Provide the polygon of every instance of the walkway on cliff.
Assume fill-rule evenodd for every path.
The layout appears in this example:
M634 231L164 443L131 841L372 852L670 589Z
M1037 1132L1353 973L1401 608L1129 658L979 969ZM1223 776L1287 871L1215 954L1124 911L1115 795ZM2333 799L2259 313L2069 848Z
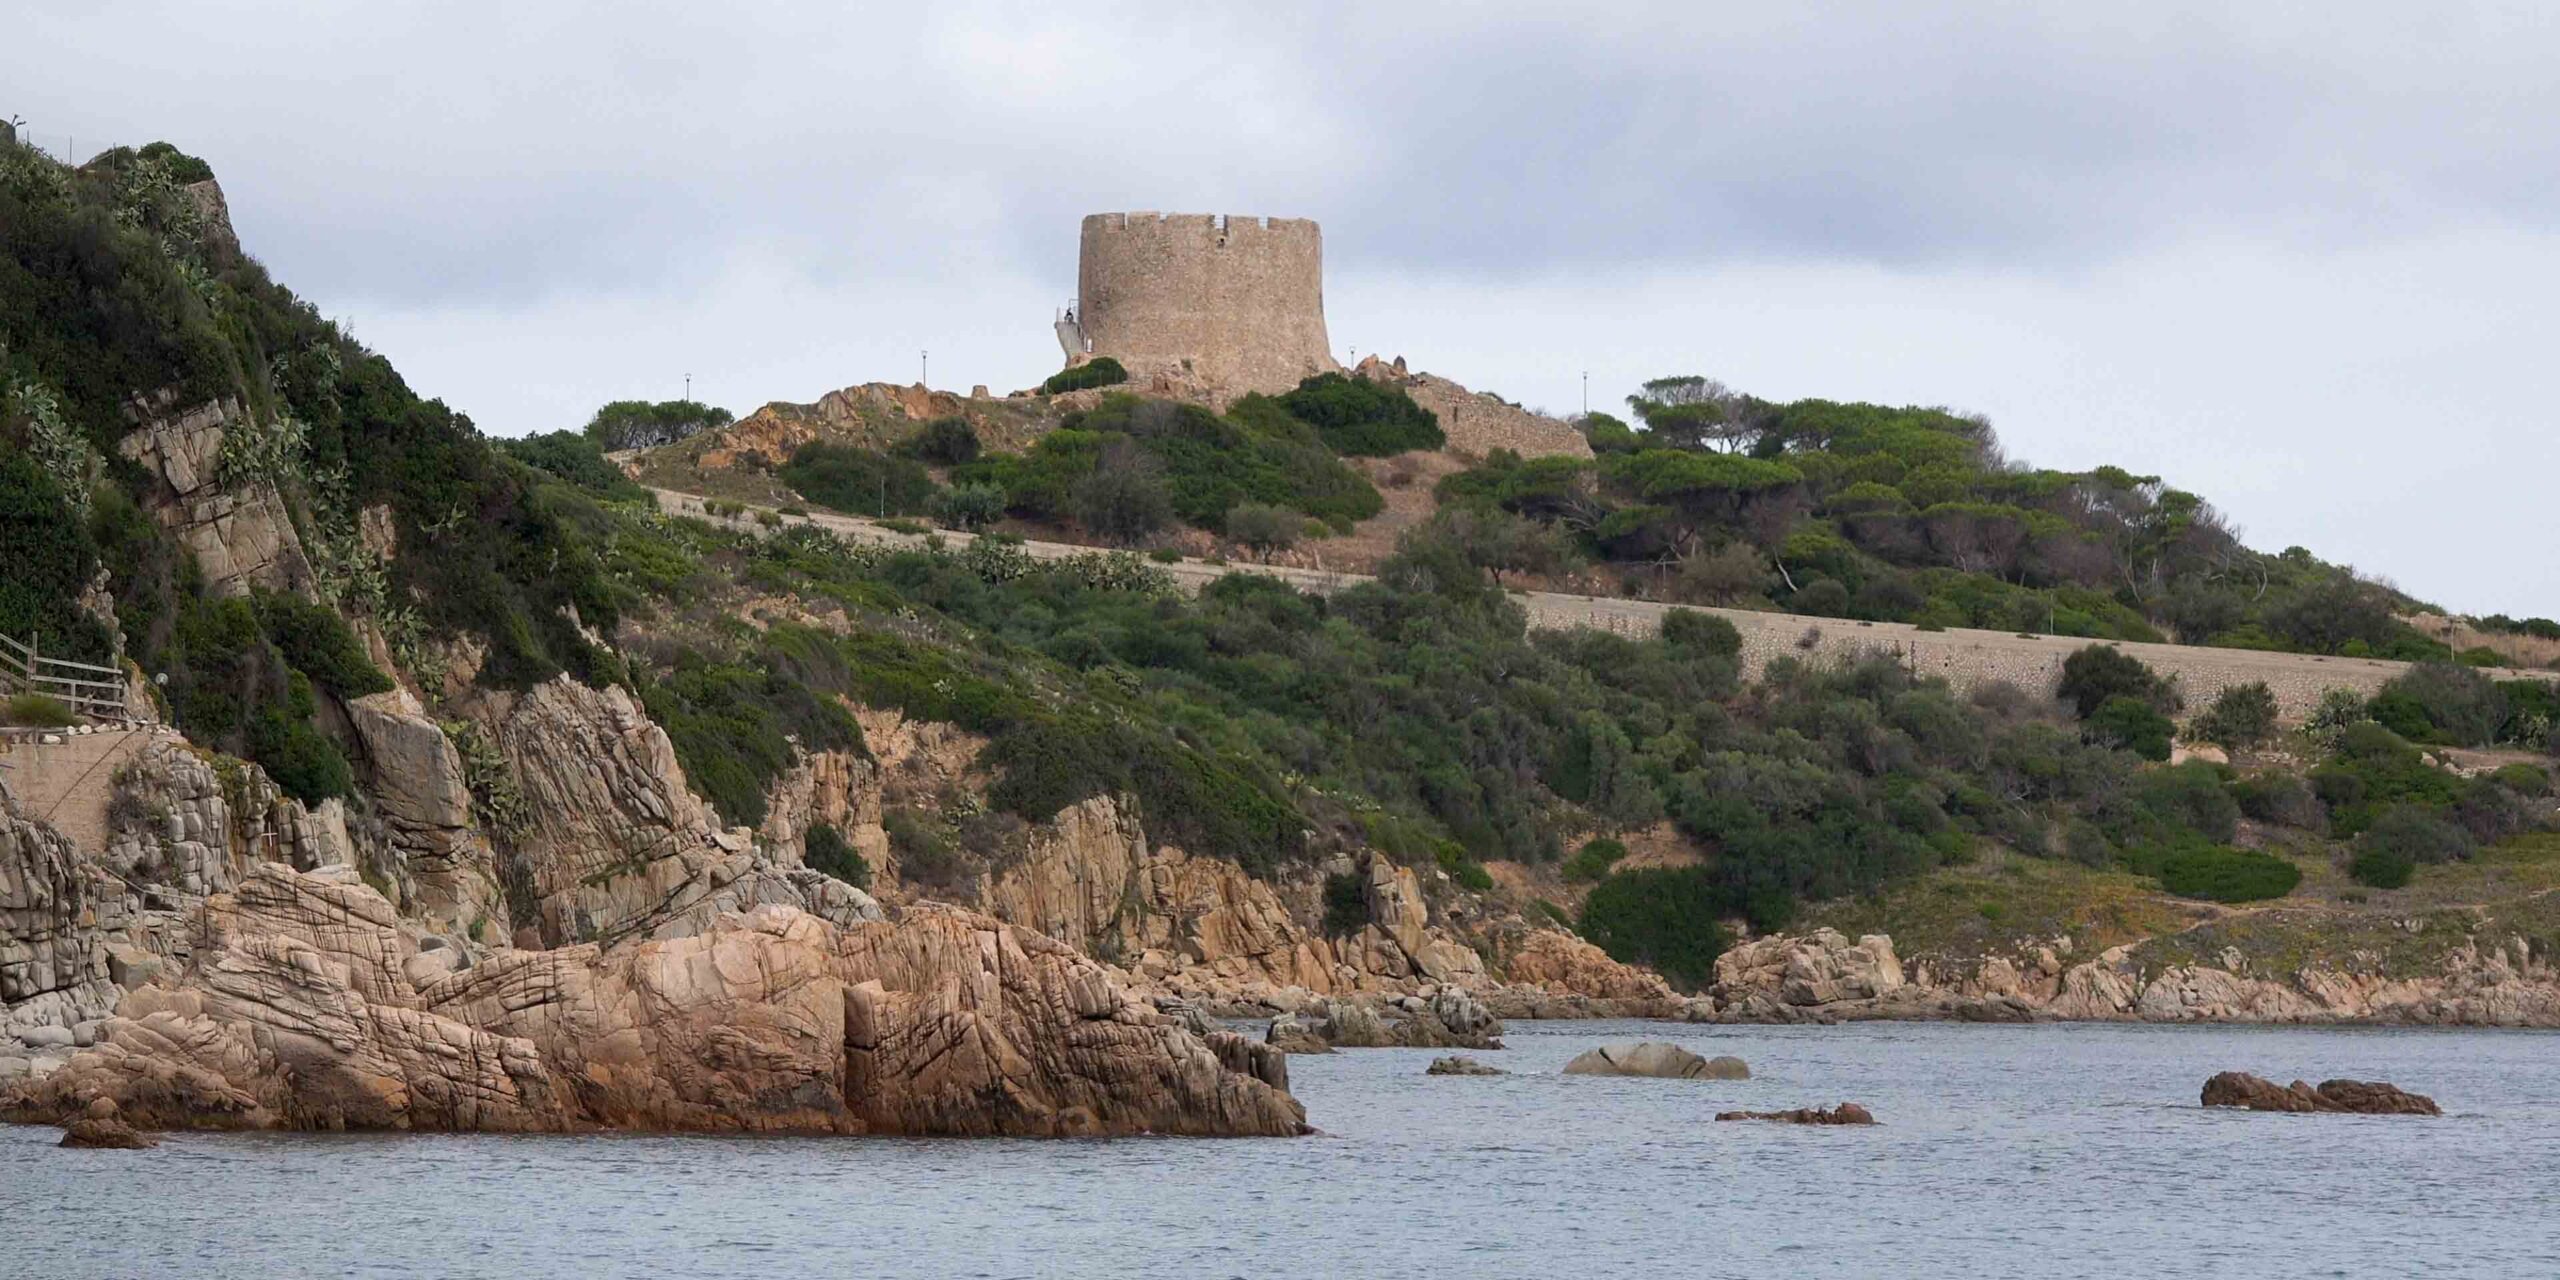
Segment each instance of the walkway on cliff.
M1514 592L1534 628L1595 628L1630 635L1652 634L1670 610L1679 607L1724 618L1742 634L1744 665L1755 672L1777 656L1838 655L1875 648L1891 652L1919 674L1938 676L1961 688L1997 679L2039 692L2053 687L2065 657L2093 642L2087 638L2021 634L1964 628L1925 631L1911 624L1851 620L1549 592ZM2269 684L2285 717L2297 719L2311 711L2326 690L2343 687L2368 696L2411 665L2404 662L2141 642L2108 642L2157 670L2177 677L2192 709L2199 709L2224 687L2258 681ZM770 529L759 517L816 525L851 541L920 548L928 535L900 533L871 520L825 512L787 516L770 507L742 504L746 515L711 517L700 495L651 488L662 510L758 533ZM1256 573L1280 579L1304 591L1326 593L1374 580L1368 575L1271 565L1211 562L1186 558L1152 565L1192 592L1227 574ZM1099 547L1027 540L1020 547L1038 559L1060 559L1095 553ZM2493 678L2550 678L2550 672L2491 670ZM948 546L966 546L975 535L941 531Z
M160 735L175 737L175 731L158 724L47 730L41 732L13 731L0 745L0 778L24 808L69 836L80 848L94 855L104 851L108 830L107 810L117 769Z

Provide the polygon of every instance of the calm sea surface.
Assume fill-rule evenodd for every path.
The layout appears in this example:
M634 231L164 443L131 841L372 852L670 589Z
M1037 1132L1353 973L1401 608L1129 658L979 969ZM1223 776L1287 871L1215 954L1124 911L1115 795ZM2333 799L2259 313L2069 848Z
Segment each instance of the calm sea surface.
M1723 1028L1639 1023L1514 1023L1508 1051L1475 1055L1517 1073L1507 1078L1425 1078L1428 1051L1370 1050L1291 1060L1296 1091L1327 1136L1295 1140L975 1141L174 1135L150 1153L57 1151L55 1129L0 1126L0 1275L37 1277L622 1276L1574 1277L1609 1276L2219 1277L2560 1276L2560 1036L2528 1033L2067 1026L1872 1025L1828 1028ZM2444 1119L2264 1115L2200 1110L2199 1085L2222 1068L2288 1079L2382 1078L2437 1097ZM1731 1083L1565 1078L1557 1070L1582 1048L1641 1036L1746 1057L1756 1078ZM1714 1110L1827 1104L1865 1102L1884 1123L1870 1130L1710 1122Z

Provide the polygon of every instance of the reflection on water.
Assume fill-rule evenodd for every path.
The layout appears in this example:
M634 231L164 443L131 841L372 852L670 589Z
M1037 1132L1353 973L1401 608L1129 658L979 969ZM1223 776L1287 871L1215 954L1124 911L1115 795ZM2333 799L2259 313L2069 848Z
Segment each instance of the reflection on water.
M2560 1037L2531 1033L2070 1026L1691 1027L1673 1024L1515 1023L1508 1051L1473 1055L1517 1073L1503 1078L1424 1077L1431 1051L1370 1050L1291 1060L1297 1092L1326 1136L1295 1140L950 1141L605 1137L175 1135L150 1153L55 1151L53 1129L0 1127L0 1274L39 1276L1080 1276L1493 1276L1720 1275L2054 1277L2526 1276L2560 1274ZM2443 1120L2204 1112L2195 1103L2204 1078L2227 1068L2273 1078L2384 1078L2439 1099ZM1678 1082L1559 1076L1561 1064L1592 1044L1641 1036L1746 1057L1750 1082ZM1871 1106L1881 1127L1837 1130L1710 1121L1715 1110L1823 1105L1846 1099Z

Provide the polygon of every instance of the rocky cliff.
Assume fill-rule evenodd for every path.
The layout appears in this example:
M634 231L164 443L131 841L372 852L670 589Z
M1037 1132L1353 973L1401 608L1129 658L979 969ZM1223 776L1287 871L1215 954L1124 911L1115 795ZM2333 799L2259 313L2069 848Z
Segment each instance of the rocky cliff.
M1036 1136L1111 1133L1287 1135L1304 1127L1279 1055L1221 1031L1200 1037L1123 993L1104 969L1056 944L981 916L946 909L843 929L784 905L726 914L688 938L492 953L468 968L417 982L418 950L386 898L342 873L299 873L272 863L255 865L237 889L207 901L192 964L172 982L134 990L92 1046L59 1070L0 1094L0 1117L57 1122L110 1099L124 1121L158 1127L571 1131L591 1128Z

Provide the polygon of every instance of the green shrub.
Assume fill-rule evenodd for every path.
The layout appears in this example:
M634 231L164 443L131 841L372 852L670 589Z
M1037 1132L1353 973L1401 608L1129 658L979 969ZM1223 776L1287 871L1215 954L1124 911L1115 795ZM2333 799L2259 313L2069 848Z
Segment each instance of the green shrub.
M833 824L821 821L811 826L804 836L804 861L807 866L860 889L869 889L873 871L867 861L852 848Z
M2214 766L2194 761L2172 768L2142 770L2125 783L2119 793L2101 799L2096 816L2104 835L2117 846L2130 849L2155 849L2175 845L2191 836L2216 845L2230 842L2236 835L2241 809Z
M2374 718L2412 741L2449 743L2464 746L2486 746L2494 742L2509 713L2506 696L2499 684L2476 669L2444 662L2430 662L2418 664L2386 684L2373 702Z
M1006 500L1003 490L994 484L983 482L962 482L945 489L934 501L932 514L937 521L946 527L962 530L975 530L994 523L1003 516Z
M1622 842L1601 836L1587 842L1560 868L1564 877L1568 882L1592 882L1605 878L1616 862L1625 857L1628 851Z
M2231 794L2244 815L2257 821L2324 833L2328 827L2328 813L2309 782L2287 773L2265 773L2241 780L2231 785Z
M353 794L353 773L342 753L311 724L314 702L309 681L297 672L289 678L289 693L284 705L259 708L249 720L246 739L250 758L259 764L285 793L313 807L328 799Z
M860 726L843 706L811 688L812 675L824 675L807 665L816 650L793 647L796 633L776 631L766 638L775 648L742 661L707 658L689 649L677 655L673 670L659 678L638 680L643 705L668 735L692 789L710 800L727 822L753 826L762 824L767 812L766 788L792 765L798 751L860 749Z
M2255 901L2285 896L2298 886L2302 872L2289 861L2268 853L2197 843L2182 846L2160 859L2156 875L2166 890L2179 896L2228 903Z
M342 616L334 610L285 592L254 591L253 604L267 635L290 665L339 698L348 700L391 689L394 683L373 664Z
M1336 938L1348 937L1357 933L1368 924L1364 879L1356 873L1337 873L1325 877L1322 896L1323 906L1322 931L1325 936Z
M2552 775L2539 766L2527 763L2517 762L2500 766L2490 775L2494 781L2521 795L2538 798L2550 795L2552 791Z
M727 410L688 400L657 402L622 400L601 405L582 432L602 450L610 452L662 446L733 421Z
M605 499L621 501L646 501L650 494L605 456L605 450L592 436L566 431L560 431L492 442L503 452L527 465Z
M1296 544L1306 525L1306 518L1295 511L1259 502L1242 502L1227 510L1224 523L1226 535L1262 559Z
M914 435L898 445L898 452L936 465L950 466L968 463L981 456L981 442L969 420L960 416L948 416L927 421Z
M37 728L60 728L72 725L78 719L70 706L51 696L39 693L20 693L0 702L0 718L13 725Z
M1446 440L1435 416L1398 387L1328 372L1305 380L1294 390L1278 398L1279 405L1293 417L1312 426L1334 452L1349 456L1386 456L1415 450L1440 448Z
M776 476L793 491L812 502L842 512L860 515L919 515L928 513L935 495L934 483L917 462L872 450L824 443L811 443L800 447Z
M1175 511L1162 464L1150 453L1122 440L1104 448L1093 471L1077 482L1072 493L1072 509L1079 523L1095 535L1124 544L1137 541L1169 524Z
M1720 920L1722 898L1709 870L1702 867L1636 869L1606 877L1591 890L1582 908L1580 932L1622 963L1648 965L1683 987L1694 989L1712 980L1714 961L1727 946Z
M2329 810L2333 831L2347 837L2364 831L2381 811L2395 805L2412 805L2428 811L2450 808L2461 794L2461 778L2430 763L2423 753L2377 722L2361 721L2341 730L2332 758L2311 770L2310 781Z
M1441 868L1461 887L1474 892L1490 892L1495 883L1488 869L1480 862L1466 856L1461 848L1452 842L1443 846L1437 859Z
M1040 390L1045 394L1055 394L1121 384L1128 381L1127 371L1114 357L1102 356L1063 370L1045 380Z
M2476 852L2476 844L2466 831L2420 806L2403 804L2384 810L2359 837L2357 846L2360 851L2381 850L2419 864L2436 864L2470 859Z
M2227 687L2218 693L2210 707L2197 717L2191 728L2191 735L2198 739L2241 749L2258 746L2274 734L2277 723L2277 703L2269 686L2261 681Z
M1843 584L1827 578L1808 581L1787 599L1787 608L1792 612L1809 616L1832 617L1848 616L1851 600L1850 593Z
M1740 633L1733 623L1721 617L1688 609L1673 609L1665 612L1660 625L1662 640L1675 650L1728 658L1738 655L1743 644Z
M931 814L903 806L892 806L883 811L883 826L902 879L908 883L944 891L965 887L968 869L966 861Z
M2113 696L2087 718L2084 731L2091 741L2127 750L2147 760L2166 761L2171 753L2173 723L2147 702L2128 696Z
M2172 685L2131 655L2113 646L2092 644L2066 657L2056 695L2073 706L2080 719L2090 719L2112 699L2126 698L2163 713L2175 711L2180 703Z
M2373 888L2394 889L2405 887L2414 877L2416 863L2409 855L2395 848L2360 844L2348 866L2349 876L2357 882Z
M97 566L97 554L64 494L29 451L0 446L0 566L0 633L24 643L32 637L42 653L82 661L104 663L112 651L107 634L76 606Z

